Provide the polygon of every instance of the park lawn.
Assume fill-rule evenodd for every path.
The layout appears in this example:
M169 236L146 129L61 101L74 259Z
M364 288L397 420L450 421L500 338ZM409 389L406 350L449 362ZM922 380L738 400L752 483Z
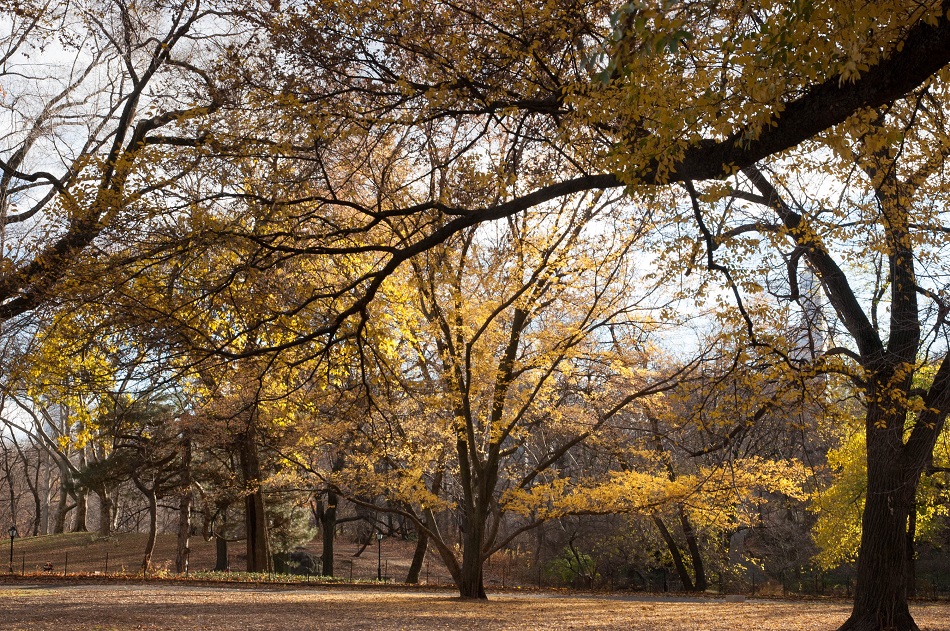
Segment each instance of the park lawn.
M505 593L493 594L488 602L461 600L447 592L365 589L214 587L171 584L111 585L39 583L0 584L0 630L91 630L158 629L180 630L243 629L283 631L289 629L413 629L461 631L467 629L621 629L629 631L719 631L754 630L811 631L835 629L846 618L851 606L843 601L752 601L730 604L718 599L685 599L681 602L636 597L622 598ZM919 625L924 631L950 631L950 604L920 603L912 608Z
M15 542L13 567L17 573L41 574L46 563L51 563L57 576L63 573L136 575L140 573L147 535L143 533L116 533L107 538L101 538L95 533L83 532L18 538ZM377 577L377 550L375 546L357 556L364 547L353 541L346 539L335 542L336 578L350 580L371 580ZM405 578L417 543L388 537L379 548L384 576L395 582ZM152 561L151 576L173 574L178 538L173 534L158 534ZM209 571L215 566L215 544L194 535L190 541L191 557L190 568L192 572ZM421 580L431 584L451 584L451 577L442 563L436 560L425 564ZM229 557L233 570L239 571L245 568L244 541L232 544ZM501 564L486 566L486 576L502 583ZM7 547L0 544L0 573L8 569ZM317 556L323 551L319 539L304 546L307 551Z

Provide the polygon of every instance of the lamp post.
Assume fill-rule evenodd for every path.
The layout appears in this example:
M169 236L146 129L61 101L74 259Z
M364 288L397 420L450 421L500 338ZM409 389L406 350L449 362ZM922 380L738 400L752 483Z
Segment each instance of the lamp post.
M381 541L383 540L384 536L382 532L377 532L376 537L378 545L378 556L377 573L377 577L378 581L382 581L381 564ZM11 557L11 568L12 566L12 555Z
M14 538L20 535L19 534L15 524L8 529L8 534L10 538L10 547L9 568L10 574L14 574L13 559L13 554Z

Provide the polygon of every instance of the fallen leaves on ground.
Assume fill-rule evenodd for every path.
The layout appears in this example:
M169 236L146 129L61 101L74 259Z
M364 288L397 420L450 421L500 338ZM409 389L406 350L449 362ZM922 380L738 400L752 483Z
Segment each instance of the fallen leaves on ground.
M460 600L447 593L328 589L201 587L181 585L23 585L0 587L3 615L0 622L0 630L84 630L153 629L182 630L247 629L251 630L322 629L350 630L371 628L419 630L508 629L623 629L627 631L725 631L754 630L811 631L837 628L846 618L851 607L842 601L753 601L730 604L718 599L683 599L673 602L635 597L577 597L506 593L493 595L489 601ZM921 628L927 631L950 631L950 604L916 604L912 610Z

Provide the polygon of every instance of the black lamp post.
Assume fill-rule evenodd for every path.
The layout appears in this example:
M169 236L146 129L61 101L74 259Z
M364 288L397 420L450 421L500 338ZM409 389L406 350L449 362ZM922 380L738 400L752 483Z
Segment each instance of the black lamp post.
M9 570L12 575L14 573L13 558L13 554L14 538L20 535L19 534L15 524L8 529L8 534L10 538L10 547Z
M378 556L377 573L377 577L378 581L382 581L381 564L381 541L383 540L384 536L382 532L377 532L376 537L378 544ZM12 555L11 557L11 568L12 566Z

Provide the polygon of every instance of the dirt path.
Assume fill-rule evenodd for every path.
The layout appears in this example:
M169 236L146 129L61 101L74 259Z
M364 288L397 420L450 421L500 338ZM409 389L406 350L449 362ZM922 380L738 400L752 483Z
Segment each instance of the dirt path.
M159 585L0 584L0 630L97 631L135 629L203 630L246 629L275 631L318 629L356 630L361 629L465 630L470 629L612 629L634 631L832 630L846 618L850 606L841 602L750 601L745 603L726 603L718 599L669 602L589 597L540 597L536 595L497 594L487 602L462 601L445 592L398 590ZM913 608L921 628L930 631L950 631L950 604L924 605Z

